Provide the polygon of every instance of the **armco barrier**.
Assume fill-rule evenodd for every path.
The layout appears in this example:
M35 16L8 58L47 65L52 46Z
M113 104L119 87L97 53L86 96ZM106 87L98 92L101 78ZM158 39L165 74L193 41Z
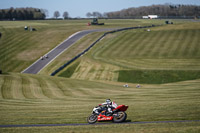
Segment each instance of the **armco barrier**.
M155 27L155 25L151 25L153 26L149 26L137 27L132 27L119 29L111 31L105 33L100 37L86 49L82 52L73 58L62 66L56 70L52 73L51 72L51 76L53 76L59 72L67 66L77 59L81 56L85 54L87 52L98 42L104 37L109 34L115 33L116 32L120 32L121 31L134 29L145 28Z

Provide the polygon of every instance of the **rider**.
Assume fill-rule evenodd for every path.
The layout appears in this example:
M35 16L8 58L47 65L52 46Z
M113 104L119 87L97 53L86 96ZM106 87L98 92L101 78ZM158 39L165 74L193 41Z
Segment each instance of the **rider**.
M112 114L113 113L112 109L114 109L118 106L117 105L113 100L113 102L109 99L105 99L107 100L103 103L98 105L102 106L100 105L105 105L107 108L107 112L108 114Z

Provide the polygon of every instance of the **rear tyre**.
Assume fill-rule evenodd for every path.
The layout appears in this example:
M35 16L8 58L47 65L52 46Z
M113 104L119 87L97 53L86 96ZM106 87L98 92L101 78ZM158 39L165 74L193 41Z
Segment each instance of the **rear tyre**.
M117 115L114 116L113 121L113 122L118 123L125 121L127 117L127 114L125 112L121 111L116 113Z
M90 124L93 124L97 122L98 116L97 114L92 114L87 118L87 122Z

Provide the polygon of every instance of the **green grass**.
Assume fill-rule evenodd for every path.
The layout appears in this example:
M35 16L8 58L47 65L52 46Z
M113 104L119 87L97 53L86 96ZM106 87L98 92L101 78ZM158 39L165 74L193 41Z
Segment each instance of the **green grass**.
M101 28L118 28L136 26L140 25L141 26L145 25L158 24L163 24L165 20L133 20L100 20L107 24L103 26L86 26L87 22L92 20L75 20L59 21L55 20L41 21L4 21L0 22L0 29L3 35L0 41L0 57L1 69L3 69L3 72L20 72L30 65L32 63L64 40L69 36L74 33L81 30ZM81 47L77 49L73 53L69 51L74 48L74 47L67 51L61 57L57 59L41 72L41 74L48 74L48 75L58 68L67 61L72 58L78 53L86 47L90 45L95 39L102 35L102 33L96 33L85 38L83 47L80 46L81 42L78 42L76 46ZM24 27L25 25L34 27L38 30L35 32L24 31ZM185 20L181 22L176 20L174 23L176 24L183 23L190 23ZM66 56L68 58L62 58Z
M58 57L56 59L40 72L40 74L47 74L49 75L61 66L74 57L83 51L99 38L99 37L103 35L104 32L97 32L99 33L94 33L90 34L85 37L81 39ZM165 22L162 20L153 21L143 20L100 20L106 23L106 25L97 27L94 28L116 28L131 27L141 25L141 26L145 25L160 24ZM112 80L117 78L113 77ZM93 77L93 75L91 79L95 79ZM62 70L65 71L66 69ZM58 76L60 74L59 72Z
M127 133L134 133L132 132L139 133L145 133L143 132L154 133L172 132L183 133L196 133L200 132L199 122L194 123L196 122L193 123L176 123L158 124L160 123L152 124L133 124L119 125L121 124L113 125L97 125L79 126L75 126L47 127L33 127L13 128L4 128L0 129L1 132L4 133L24 133L31 132L36 133L40 132L45 133L56 133L54 132L64 133L68 132L69 133L95 133L103 133L101 132L111 133L115 132L122 133L126 132Z
M199 97L200 89L200 84L199 80L194 80L182 82L159 85L154 85L142 84L142 88L136 88L134 84L129 84L130 88L124 88L123 83L111 82L94 82L83 80L78 80L54 77L37 75L19 74L12 74L0 75L0 125L13 124L34 124L79 123L86 123L86 118L91 112L94 106L103 102L106 98L110 98L118 104L125 104L130 106L127 111L128 117L127 119L133 122L140 121L153 121L176 120L200 120L200 101ZM24 132L29 129L32 131L39 130L43 131L46 127L42 128L14 128L0 129L2 131L20 131ZM157 131L158 129L169 131L170 124L159 124L159 128L155 128L153 123L151 127L147 127L152 124L146 124L147 128ZM71 130L80 131L75 127L49 127L49 129L62 131L66 128ZM186 125L185 129L178 128L183 132L192 127ZM193 129L199 130L197 125L195 123L190 125L195 128ZM89 130L90 126L82 127L84 131ZM113 128L116 125L108 125L107 127ZM141 126L139 124L137 130L141 131ZM130 129L135 128L135 125L130 125ZM98 128L93 130L101 132L98 125ZM173 124L182 127L184 124ZM123 131L127 131L129 129L124 128ZM113 131L111 128L109 132ZM120 129L121 125L117 128Z
M0 30L2 33L2 37L0 41L0 57L1 69L5 72L20 72L24 69L30 65L36 60L56 46L72 34L80 30L82 30L87 26L78 25L75 23L74 25L69 23L68 21L27 21L7 22L3 21L1 22L0 23ZM24 31L24 27L25 25L34 27L38 30L33 32L28 31Z
M77 63L72 64L68 69L59 75L61 77L65 77L70 78L76 69L79 64L79 62L75 62Z
M179 23L175 25L168 25L152 28L150 32L146 31L146 29L142 29L125 31L107 35L104 39L97 43L91 51L77 61L81 63L79 65L70 78L78 79L97 80L101 80L118 81L120 73L118 72L129 69L127 71L138 70L161 71L170 71L169 74L175 71L187 71L192 70L200 71L200 52L198 47L200 47L199 41L200 27L200 23ZM172 82L183 80L184 79L178 79L176 80L172 80ZM124 74L123 78L124 77L130 78L130 76ZM84 43L87 39L80 41ZM152 75L150 76L156 77L156 75ZM134 79L130 79L131 81L135 81ZM65 68L61 73L66 70ZM185 78L186 80L191 78ZM129 80L125 80L126 83ZM66 53L62 55L67 55ZM135 78L140 78L140 76ZM169 82L169 80L165 82ZM161 81L158 83L162 83Z
M20 72L30 65L39 58L46 53L63 41L68 37L74 33L78 31L91 29L104 28L115 28L126 27L137 26L138 24L145 25L153 23L153 21L151 22L140 20L100 20L106 24L103 26L87 26L87 23L92 20L45 20L41 21L0 21L0 30L2 34L2 38L0 40L0 60L1 68L5 72ZM24 26L32 26L38 30L34 32L24 31ZM43 71L43 74L48 74L56 69L54 65L51 65L49 69ZM58 68L60 64L63 64L63 62L56 66ZM97 34L93 39L97 38ZM47 71L52 68L54 70ZM156 23L162 23L160 21ZM76 51L79 52L80 49ZM90 45L89 41L88 45Z
M200 33L199 29L192 29L190 30L181 30L159 31L150 31L152 32L143 31L139 30L134 32L132 31L127 31L119 33L118 33L117 37L114 37L106 39L100 44L104 43L105 45L102 47L98 47L94 56L99 59L99 58L103 60L104 58L107 59L114 60L115 62L120 61L118 62L124 63L125 61L130 62L135 59L199 59L200 55L198 48L200 44L198 42L200 41L198 37Z
M49 75L55 71L57 69L76 56L80 53L82 52L88 47L95 41L104 33L100 32L96 32L98 33L93 33L88 35L85 37L81 39L76 43L71 46L64 52L58 57L53 61L46 67L40 72L40 74ZM58 76L60 74L59 72ZM65 68L64 70L66 70Z
M6 73L0 76L0 125L13 124L42 124L85 123L87 117L91 112L94 106L105 101L105 99L110 98L118 104L124 104L129 105L127 112L129 120L133 122L142 121L200 120L200 80L189 77L198 74L200 67L199 54L199 23L192 23L188 21L182 21L174 20L175 25L169 25L152 28L150 32L143 30L133 30L120 32L108 35L89 52L58 74L71 72L68 78L45 76L61 66L72 57L84 49L103 33L90 34L72 46L46 68L41 71L40 75L35 75L11 73ZM35 60L65 39L73 33L79 30L97 28L103 28L126 27L142 25L160 24L165 22L162 20L103 20L107 25L100 27L90 27L86 26L88 20L71 20L69 21L40 21L0 22L0 30L3 31L3 36L0 42L0 67L2 67L4 72L19 72L25 68ZM191 123L178 123L119 125L103 125L55 127L0 128L0 132L105 132L188 132L200 132L199 122L193 122ZM151 79L155 79L149 84L142 83L140 88L136 88L136 84L129 83L129 88L123 88L124 83L118 81L119 77L125 78L131 76L133 71L142 72L137 74L140 80L144 79L150 75ZM151 84L155 81L157 81L166 74L171 77L164 80L173 83L157 84ZM31 25L39 30L36 32L26 32L22 29L24 25ZM187 81L176 82L179 77ZM119 72L125 73L122 77ZM171 82L170 80L175 77L177 78ZM174 75L168 75L171 71Z
M121 70L120 72L119 70L119 74L118 81L121 82L135 83L150 84L158 84L169 83L182 81L198 79L200 78L200 71L194 71L190 70L186 71L163 70Z

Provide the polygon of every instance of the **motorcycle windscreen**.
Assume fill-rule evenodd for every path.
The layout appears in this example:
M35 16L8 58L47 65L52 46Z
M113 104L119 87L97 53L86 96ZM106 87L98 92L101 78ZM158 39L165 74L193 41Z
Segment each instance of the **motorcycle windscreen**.
M118 106L113 100L112 105L112 107L117 108Z
M128 107L128 106L123 105L119 105L118 107L113 110L115 110L120 109L118 110L125 111L126 111Z

